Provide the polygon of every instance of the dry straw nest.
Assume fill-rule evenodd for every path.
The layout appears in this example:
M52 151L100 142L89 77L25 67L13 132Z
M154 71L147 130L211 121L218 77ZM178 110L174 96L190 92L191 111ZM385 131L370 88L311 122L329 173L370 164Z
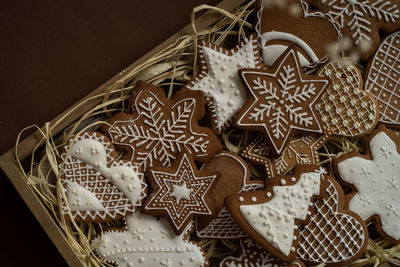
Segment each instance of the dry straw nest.
M196 72L197 39L203 39L228 48L244 39L246 35L254 31L253 23L256 4L256 0L246 1L231 13L218 8L206 5L202 5L194 9L191 15L193 34L180 37L175 43L167 47L148 60L127 73L121 73L122 78L104 92L85 100L79 105L84 105L94 99L102 100L100 104L94 107L83 115L66 129L59 136L52 136L52 130L59 124L68 117L71 111L52 123L46 123L43 131L35 125L25 128L18 137L16 147L16 154L19 165L25 176L27 184L36 192L65 235L77 255L89 266L110 266L98 257L93 251L98 244L89 244L92 238L102 233L105 228L112 226L123 226L123 220L107 223L83 223L67 222L60 213L60 200L64 190L56 190L62 187L57 178L60 172L58 164L60 148L65 145L68 139L87 130L95 130L107 120L112 115L122 111L129 112L127 102L131 91L138 80L143 80L164 88L169 98L178 89L187 83ZM386 263L400 264L400 245L392 247L389 242L381 238L370 229L371 238L364 256L349 266L380 266ZM332 160L344 153L355 150L363 152L360 140L341 137L333 137L319 151L321 161L333 177ZM238 244L236 241L197 239L193 233L191 239L198 241L207 253L212 266L218 265L219 261L236 249ZM18 158L18 145L21 136L27 129L37 128L43 136L30 158L22 163ZM231 130L222 134L221 141L226 150L239 154L250 135L246 132L237 130ZM207 10L220 13L221 17L216 23L201 31L197 31L194 22L195 14ZM264 179L263 168L249 163L253 179Z

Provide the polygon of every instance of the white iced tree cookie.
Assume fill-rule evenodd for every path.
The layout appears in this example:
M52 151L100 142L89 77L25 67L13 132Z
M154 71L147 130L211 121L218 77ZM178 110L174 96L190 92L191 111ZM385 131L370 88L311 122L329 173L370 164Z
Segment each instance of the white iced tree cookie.
M200 68L199 73L191 82L186 85L187 88L193 90L199 90L203 92L206 98L212 114L212 125L215 132L219 134L227 127L229 126L232 118L245 102L247 98L247 93L238 76L237 71L241 68L255 68L259 67L261 62L256 35L252 35L246 39L233 49L229 50L214 44L201 40L199 43L199 56Z
M367 222L375 219L378 232L385 237L394 243L400 243L400 156L399 152L400 138L394 132L387 129L382 125L375 130L367 143L368 145L366 156L353 152L345 155L337 159L335 163L338 173L343 182L351 187L355 190L347 197L348 201L347 205L349 210L359 214L361 218Z
M181 266L191 266L195 267L208 266L209 263L204 254L200 246L194 242L188 240L184 237L188 234L188 229L180 235L176 235L172 230L165 218L158 218L138 212L134 214L126 217L126 225L125 229L112 229L106 230L103 236L98 236L92 240L92 247L95 247L95 251L98 255L109 263L121 266L140 266L153 267L166 266L170 267ZM190 224L187 229L191 228L193 224Z
M315 165L297 165L292 175L280 176L265 180L265 190L233 194L225 199L225 203L233 217L249 236L253 239L261 246L283 261L288 262L293 262L297 254L299 225L306 224L313 212L313 199L324 196L327 180L325 170Z

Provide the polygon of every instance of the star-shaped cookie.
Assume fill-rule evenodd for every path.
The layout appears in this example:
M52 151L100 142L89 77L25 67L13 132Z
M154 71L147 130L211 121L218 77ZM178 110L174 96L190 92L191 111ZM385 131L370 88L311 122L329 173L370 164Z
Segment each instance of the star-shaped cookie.
M367 140L367 153L363 155L353 152L344 155L334 161L338 176L345 185L349 186L354 190L350 194L346 196L346 204L349 210L359 214L367 223L375 219L377 231L384 237L388 239L395 244L400 243L400 170L400 138L395 132L388 130L385 126L380 125Z
M329 84L329 80L313 75L305 75L302 71L297 54L296 50L290 47L283 54L274 64L270 69L240 69L239 73L242 80L249 92L248 100L237 114L234 121L236 126L241 129L262 132L266 139L274 154L280 155L290 140L293 133L298 132L323 133L321 118L316 110L316 105L322 94Z
M214 215L214 209L209 197L209 193L214 186L219 173L212 171L205 171L197 170L195 163L188 152L184 152L175 160L171 167L166 168L158 167L148 169L148 179L151 185L152 191L142 208L143 213L167 217L172 227L177 234L181 234L194 215L205 216Z
M229 50L219 46L203 40L199 41L199 53L200 71L198 75L191 80L185 87L192 90L199 90L203 92L205 96L212 115L211 123L214 130L217 134L221 133L224 129L230 125L232 118L245 102L247 98L247 94L246 90L242 84L237 73L238 69L243 68L255 68L260 67L261 63L260 53L257 42L257 36L251 35L248 40L247 38L234 48Z

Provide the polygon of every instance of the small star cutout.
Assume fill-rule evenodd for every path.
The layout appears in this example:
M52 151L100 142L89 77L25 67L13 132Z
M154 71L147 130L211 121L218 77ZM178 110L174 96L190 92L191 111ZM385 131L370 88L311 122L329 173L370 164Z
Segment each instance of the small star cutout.
M196 169L195 163L188 153L184 152L174 162L171 167L164 168L162 167L149 169L148 178L152 188L152 192L147 199L143 207L143 212L153 215L163 216L167 217L176 234L181 234L185 229L187 225L195 215L202 216L213 215L214 209L209 198L209 193L212 189L219 175L215 172L211 171L201 171Z
M323 133L321 118L316 109L316 104L329 84L329 80L315 75L307 75L303 74L296 51L289 47L285 52L275 63L271 68L265 69L240 69L239 73L245 85L249 92L248 100L240 110L236 116L234 121L237 127L246 130L258 131L263 133L270 146L275 154L280 155L290 140L294 132Z

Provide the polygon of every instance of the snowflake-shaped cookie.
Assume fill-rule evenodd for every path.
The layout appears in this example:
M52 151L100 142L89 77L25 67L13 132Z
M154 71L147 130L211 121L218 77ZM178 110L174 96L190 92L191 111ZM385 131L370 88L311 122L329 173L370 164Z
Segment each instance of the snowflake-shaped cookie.
M399 6L400 2L397 0L312 0L312 3L316 5L320 10L331 15L340 25L343 34L352 38L355 45L358 46L364 46L364 48L358 50L362 53L362 57L365 61L376 49L379 44L379 30L384 30L390 32L400 28L399 21ZM365 49L368 47L367 43L370 44L369 49Z
M212 171L200 171L196 169L195 163L188 153L183 152L176 160L171 167L165 168L151 168L148 173L148 179L152 188L152 192L148 197L142 208L143 212L154 215L158 215L167 217L172 227L177 234L181 234L194 215L201 216L209 216L214 214L214 209L209 197L210 192L215 185L219 173Z
M214 131L219 134L230 125L231 119L242 106L247 98L247 94L246 90L242 84L237 73L238 69L243 68L255 68L259 66L261 62L256 35L252 35L240 43L240 45L230 50L202 40L199 43L199 52L200 72L186 87L192 90L199 90L203 92L206 97L208 105L212 113L212 119L211 121Z
M355 190L345 199L348 199L348 209L357 213L367 222L375 219L378 232L394 243L400 243L400 167L400 137L393 132L380 125L367 142L368 146L366 155L361 155L354 152L347 154L337 159L335 163L339 176L345 184L350 186Z
M110 135L114 144L118 145L127 152L126 158L130 159L133 163L145 170L149 167L156 166L170 166L180 152L186 149L197 161L204 162L222 150L222 148L217 138L209 128L198 126L197 121L204 116L204 102L201 92L184 89L182 89L175 93L171 99L166 99L163 89L145 82L139 81L136 86L130 99L133 111L132 115L120 113L111 118L108 122L112 127L105 125L102 130Z
M247 101L235 118L235 124L239 128L258 131L263 133L272 150L273 153L280 155L290 140L294 132L311 132L322 134L323 130L321 121L315 106L322 94L329 84L329 80L313 75L307 75L303 74L295 49L290 48L275 62L274 66L266 70L250 69L242 69L239 71L242 79L249 92L249 96Z

